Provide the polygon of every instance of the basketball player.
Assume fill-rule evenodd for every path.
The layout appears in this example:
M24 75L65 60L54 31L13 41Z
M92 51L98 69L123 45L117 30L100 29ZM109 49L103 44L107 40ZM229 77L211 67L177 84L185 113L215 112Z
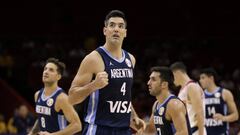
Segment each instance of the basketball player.
M133 55L122 49L122 45L123 41L126 36L127 29L126 28L127 24L126 19L124 13L118 10L113 10L106 16L105 21L105 26L103 30L106 40L105 44L93 51L85 57L80 66L78 72L75 77L72 83L71 87L69 91L69 99L72 104L80 103L84 101L84 120L85 124L84 126L83 135L131 135L129 127L131 118L131 124L134 125L139 124L138 127L140 128L145 126L145 123L138 117L133 108L131 102L131 91L133 80L133 70L135 63L135 59Z
M193 135L206 135L206 130L204 126L204 120L205 114L204 116L205 110L204 112L205 107L204 98L204 94L202 89L199 85L199 84L190 79L190 78L187 74L186 66L181 62L175 62L175 63L170 66L172 67L170 67L174 75L175 82L174 80L174 82L176 86L181 86L178 96L186 105L189 119Z
M153 96L155 96L157 100L154 104L152 110L152 114L150 118L149 124L148 124L144 134L149 133L156 133L157 131L157 135L191 135L191 131L186 109L184 103L178 98L169 92L174 86L174 77L171 70L167 67L154 67L152 68L151 69L151 73L150 78L148 82L148 86L150 94Z
M228 135L229 133L229 122L232 122L238 120L238 113L234 99L232 93L228 90L224 88L217 86L215 82L217 75L216 71L212 68L207 68L202 70L200 76L200 80L199 80L201 85L205 91L204 90L205 95L205 99L206 109L205 107L206 117L205 122L207 133L209 135Z
M64 93L63 89L58 86L58 82L61 78L64 70L65 68L65 64L54 58L49 58L46 62L43 73L42 80L44 84L44 88L43 88L35 93L36 108L36 112L38 115L38 119L35 124L35 125L32 130L29 134L32 135L38 134L41 135L71 135L81 130L81 124L78 116L73 107L69 102L68 100L68 96ZM68 126L67 122L69 122Z

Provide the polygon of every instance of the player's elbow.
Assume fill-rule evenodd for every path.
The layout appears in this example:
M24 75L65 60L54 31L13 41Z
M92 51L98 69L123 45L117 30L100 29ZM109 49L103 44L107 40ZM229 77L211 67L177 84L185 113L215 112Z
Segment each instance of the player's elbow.
M68 98L70 104L74 105L80 102L78 101L79 99L80 98L76 96L76 92L72 89L70 89L68 93L69 97Z
M235 117L234 121L237 121L239 118L238 110L235 114L235 115L234 119Z
M189 134L187 129L182 129L182 130L178 132L178 130L175 135L188 135Z
M74 121L72 124L73 129L75 133L80 132L82 129L82 125L80 121Z

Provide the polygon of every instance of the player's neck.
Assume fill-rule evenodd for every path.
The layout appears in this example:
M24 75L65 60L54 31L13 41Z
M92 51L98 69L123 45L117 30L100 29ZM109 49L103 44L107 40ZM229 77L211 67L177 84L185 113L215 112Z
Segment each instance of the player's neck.
M216 84L213 83L212 85L211 83L207 89L207 91L211 93L215 91L217 87Z
M186 85L188 82L192 80L192 78L191 80L187 74L183 74L181 78L181 82L180 82L182 87Z
M53 83L55 84L45 84L44 86L45 96L49 96L54 92L56 91L58 86L57 83Z
M158 96L156 97L159 103L161 104L162 103L169 97L170 93L168 90L164 90L166 91L162 91L162 93Z
M104 47L114 58L119 59L121 59L123 57L122 53L122 49L120 45L111 45L107 43L103 45L105 46Z

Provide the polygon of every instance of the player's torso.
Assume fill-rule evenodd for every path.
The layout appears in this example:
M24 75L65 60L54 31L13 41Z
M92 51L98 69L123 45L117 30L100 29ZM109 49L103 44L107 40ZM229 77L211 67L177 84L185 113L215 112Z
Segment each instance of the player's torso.
M55 107L56 100L59 94L60 94L64 91L60 88L59 88L50 96L46 97L44 94L44 90L42 88L40 91L37 99L36 106L35 110L38 115L38 119L40 127L40 131L47 131L51 133L51 132L55 132L62 129L66 127L67 123L66 119L64 117L62 112L56 112Z
M223 89L218 87L213 93L209 93L206 89L204 92L205 96L205 100L206 108L205 107L206 114L205 125L207 129L208 134L212 134L211 135L215 134L226 133L227 129L228 129L228 125L227 123L220 120L215 120L213 117L214 114L219 113L223 115L226 115L227 113L227 107L226 103L223 99L222 94Z
M96 49L101 56L105 66L105 71L108 73L109 83L107 86L102 89L98 90L90 95L88 98L87 106L85 109L88 111L85 115L85 121L91 124L95 124L113 127L125 127L129 126L131 110L131 91L133 79L133 66L130 57L127 52L123 51L123 56L121 60L117 60L112 57L103 47Z
M176 130L173 124L173 122L166 119L166 114L167 106L168 102L172 99L176 99L180 100L176 97L177 96L171 95L162 103L163 104L157 103L154 111L154 122L157 132L158 135L174 135ZM189 120L188 121L187 113L185 117L186 118L187 126L189 133L189 135L191 135Z

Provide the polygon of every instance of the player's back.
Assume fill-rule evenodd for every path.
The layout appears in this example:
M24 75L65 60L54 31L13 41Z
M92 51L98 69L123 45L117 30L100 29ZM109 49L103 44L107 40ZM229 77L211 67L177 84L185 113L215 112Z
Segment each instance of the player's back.
M93 128L99 127L120 128L129 128L130 123L131 109L131 90L133 79L133 66L129 55L126 51L122 50L122 59L118 60L111 56L111 55L104 47L100 47L95 50L101 55L101 56L105 66L105 70L108 74L109 84L105 87L94 92L84 101L84 121L91 126L93 125Z
M207 130L207 134L210 135L217 135L224 134L222 135L228 134L228 123L220 120L215 120L213 117L213 116L215 113L219 113L223 115L227 115L227 106L225 101L224 101L222 96L223 88L217 87L215 91L212 93L211 93L206 90L204 91L205 95L205 99L206 107L205 112L206 110L206 116L205 125Z
M67 122L64 116L62 111L56 112L55 107L56 100L57 98L63 91L61 88L57 88L57 90L51 95L47 97L45 95L44 89L42 89L40 90L37 98L36 107L36 112L38 115L38 120L40 128L40 131L47 131L51 133L51 132L55 132L65 128L67 124Z

